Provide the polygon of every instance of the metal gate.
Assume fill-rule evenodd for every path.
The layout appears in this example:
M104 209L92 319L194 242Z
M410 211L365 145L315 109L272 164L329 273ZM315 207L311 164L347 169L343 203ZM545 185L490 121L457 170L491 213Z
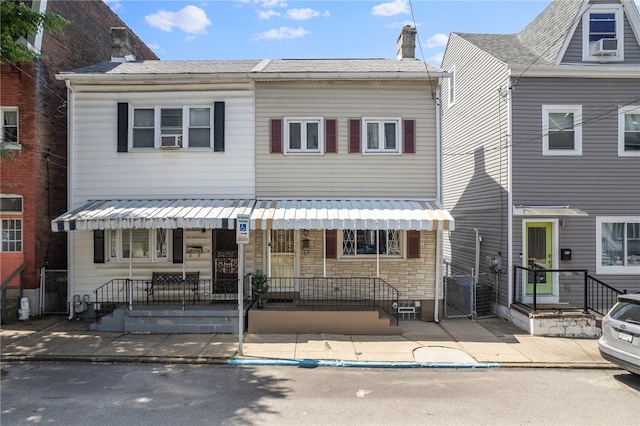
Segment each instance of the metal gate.
M40 290L40 314L66 314L69 312L68 301L68 270L48 270L42 268L40 277L41 281Z
M473 267L469 273L453 273L445 274L443 279L444 297L444 317L449 318L468 317L474 319L480 317L485 317L493 315L491 308L492 296L491 286L483 284L473 284L476 280L480 282L486 279L486 274L478 274L478 278L473 275Z

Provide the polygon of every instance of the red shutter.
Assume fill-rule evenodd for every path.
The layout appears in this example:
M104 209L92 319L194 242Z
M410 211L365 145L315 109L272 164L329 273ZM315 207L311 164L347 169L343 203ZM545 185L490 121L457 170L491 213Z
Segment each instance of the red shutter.
M325 119L325 153L337 153L337 119Z
M325 230L325 250L327 259L337 259L337 230Z
M350 119L349 122L349 153L360 153L361 149L360 148L360 119Z
M411 230L413 231L407 231L407 258L410 259L420 258L420 231Z
M282 133L282 127L283 119L272 119L270 122L270 153L283 153L282 145L282 141L283 137Z
M415 140L415 120L403 120L403 153L416 153Z

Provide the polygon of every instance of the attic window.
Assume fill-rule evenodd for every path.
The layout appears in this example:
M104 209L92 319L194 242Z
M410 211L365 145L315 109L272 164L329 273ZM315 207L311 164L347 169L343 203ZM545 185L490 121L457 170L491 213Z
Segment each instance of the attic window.
M623 55L624 35L624 14L621 6L609 5L592 5L588 12L583 15L582 25L583 33L583 60L603 62L620 61L624 59Z

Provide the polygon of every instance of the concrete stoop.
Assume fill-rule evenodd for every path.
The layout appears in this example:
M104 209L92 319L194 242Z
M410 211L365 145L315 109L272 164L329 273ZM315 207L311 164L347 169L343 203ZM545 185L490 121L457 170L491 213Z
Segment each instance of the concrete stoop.
M596 315L583 313L577 310L551 311L545 311L531 312L514 304L510 310L510 321L520 328L529 332L530 335L552 337L592 338L596 338L601 335L600 320Z
M121 307L101 318L100 322L90 324L89 328L93 331L104 331L134 333L161 334L195 334L218 333L237 334L239 329L238 310L216 310L204 309L200 310L194 309L187 310L173 309L139 309L129 310L125 307Z
M402 333L399 326L395 325L395 319L390 318L387 314L379 310L348 311L332 310L289 310L267 309L253 309L249 311L248 332L252 334L315 334L319 333L365 335L398 335Z

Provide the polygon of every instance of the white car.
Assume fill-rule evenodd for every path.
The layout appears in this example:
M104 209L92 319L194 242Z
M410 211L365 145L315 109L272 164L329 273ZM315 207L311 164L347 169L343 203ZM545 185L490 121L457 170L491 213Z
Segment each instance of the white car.
M602 335L598 342L600 353L603 358L637 375L640 375L640 293L619 295L617 305L616 303L602 320Z

